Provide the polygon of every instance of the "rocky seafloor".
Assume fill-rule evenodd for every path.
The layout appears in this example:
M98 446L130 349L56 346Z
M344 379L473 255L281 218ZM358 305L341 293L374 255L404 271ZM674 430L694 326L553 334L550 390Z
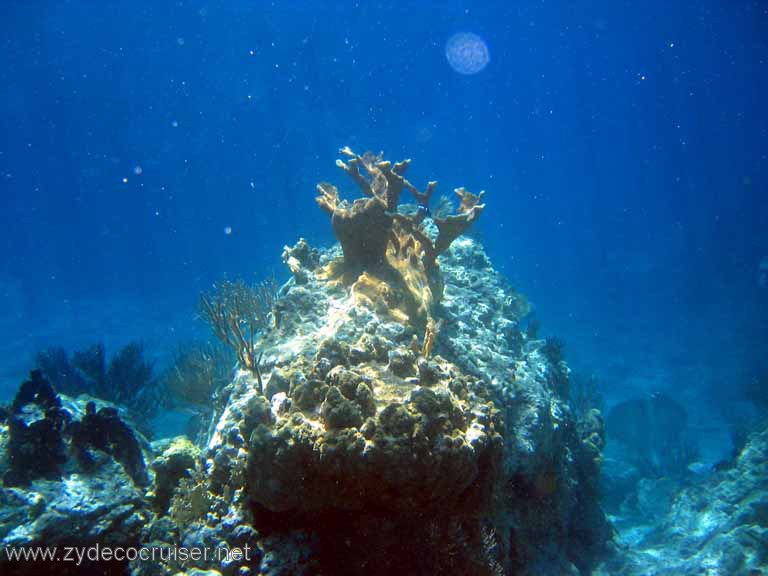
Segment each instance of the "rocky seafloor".
M673 479L663 477L643 480L630 495L632 512L622 514L623 525L619 528L614 543L614 551L594 573L598 575L715 576L760 576L768 573L768 426L753 433L746 444L732 460L724 463L715 470L681 488Z

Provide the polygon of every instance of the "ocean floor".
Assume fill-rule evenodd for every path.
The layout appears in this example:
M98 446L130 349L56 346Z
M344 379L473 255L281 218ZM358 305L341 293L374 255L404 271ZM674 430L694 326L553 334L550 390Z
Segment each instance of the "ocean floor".
M639 482L620 513L609 516L616 530L614 557L600 566L595 573L600 575L715 576L758 576L766 573L768 566L768 427L753 434L738 456L707 473L684 482L663 478Z

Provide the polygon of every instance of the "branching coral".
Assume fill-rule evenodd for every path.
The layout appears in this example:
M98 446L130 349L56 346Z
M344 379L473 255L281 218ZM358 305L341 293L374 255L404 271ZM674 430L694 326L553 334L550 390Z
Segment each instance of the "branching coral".
M162 378L167 389L177 401L205 408L211 408L211 398L222 388L230 382L232 369L234 362L229 349L221 345L204 344L192 342L180 346L176 353L172 364Z
M214 292L200 296L200 310L203 317L213 330L219 340L234 350L241 367L250 371L256 375L261 393L263 388L259 365L261 355L256 346L256 340L259 335L270 328L270 320L277 295L277 283L270 279L261 282L254 287L249 286L240 280L233 283L225 280L215 287Z
M125 346L112 358L106 373L104 382L110 391L106 396L121 405L132 406L137 398L142 398L148 405L159 399L154 395L157 388L156 381L153 376L153 363L145 359L142 344L135 342Z
M485 206L481 203L482 193L476 195L462 188L455 189L461 201L456 214L431 217L437 229L436 239L432 239L426 229L425 220L429 213L428 205L438 183L430 181L422 192L403 176L411 162L406 160L393 164L379 155L368 152L361 156L346 147L339 151L347 160L338 159L336 163L359 187L364 196L349 203L341 198L336 187L328 183L319 183L316 200L322 209L330 214L332 226L344 254L344 271L354 282L360 273L367 272L376 276L389 286L389 292L396 299L400 295L400 304L396 305L410 320L422 324L429 318L434 300L440 297L441 287L436 260L438 255L448 249L451 243L476 221ZM415 200L418 207L415 212L397 211L403 190L408 190Z
M100 342L84 350L74 351L70 358L65 350L60 348L51 348L38 352L36 362L42 372L58 391L74 396L84 393L125 406L138 418L145 421L153 416L156 408L163 402L164 392L160 383L153 375L153 363L145 358L142 343L132 342L125 346L107 362L104 346Z

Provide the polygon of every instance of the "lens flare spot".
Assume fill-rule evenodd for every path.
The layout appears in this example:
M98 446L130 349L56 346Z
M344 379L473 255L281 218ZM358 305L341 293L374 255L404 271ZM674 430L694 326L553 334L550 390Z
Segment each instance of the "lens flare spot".
M488 64L490 60L490 54L487 45L483 39L474 33L464 32L453 34L446 44L445 52L448 63L455 71L461 74L468 75L476 74L484 69Z

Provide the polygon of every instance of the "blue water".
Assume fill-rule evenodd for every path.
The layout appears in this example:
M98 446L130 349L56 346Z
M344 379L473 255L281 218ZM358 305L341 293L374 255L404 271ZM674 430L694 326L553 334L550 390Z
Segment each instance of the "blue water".
M389 158L412 157L411 180L420 186L434 178L444 194L459 186L486 191L487 208L476 229L495 265L533 302L543 333L563 338L569 363L578 371L597 374L609 403L647 392L666 391L686 405L696 426L719 428L724 408L740 409L742 385L768 369L768 287L760 285L759 265L768 254L768 12L764 2L667 1L378 3L202 1L198 2L6 1L0 7L0 397L10 397L40 347L58 345L69 349L103 340L111 350L138 338L160 363L177 343L205 332L194 312L199 292L221 278L287 278L279 253L301 235L317 246L333 243L332 231L313 200L316 182L340 179L333 164L338 148L384 150ZM476 74L460 74L449 65L444 46L458 32L472 32L485 42L491 61Z

